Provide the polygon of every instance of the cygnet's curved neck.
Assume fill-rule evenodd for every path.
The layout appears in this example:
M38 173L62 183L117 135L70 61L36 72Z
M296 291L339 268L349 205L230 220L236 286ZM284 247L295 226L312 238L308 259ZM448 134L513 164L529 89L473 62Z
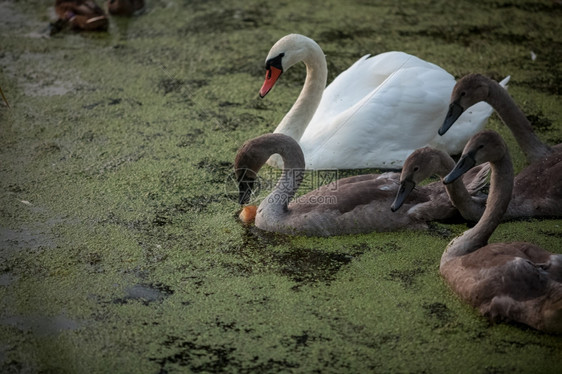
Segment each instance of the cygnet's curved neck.
M465 219L473 221L478 221L482 214L483 206L474 201L472 196L468 191L461 177L453 182L445 185L448 196L451 201ZM454 160L448 155L442 152L439 152L440 160L440 167L434 172L442 178L443 178L454 168L455 164Z
M486 208L482 216L478 222L474 227L452 241L448 246L441 260L441 264L455 257L462 256L472 252L486 245L490 237L500 222L510 202L513 186L513 167L508 151L504 155L500 160L491 163L491 171L490 192L488 196Z
M270 148L267 157L276 153L282 157L284 165L283 171L278 181L270 194L264 200L260 206L261 214L269 221L278 219L287 212L287 208L288 204L294 196L299 187L304 175L305 165L304 155L298 143L292 138L278 134L270 134L269 136L274 142Z
M315 42L311 41L307 46L306 56L302 59L306 66L306 77L304 85L297 99L290 110L276 128L275 132L285 134L298 141L302 136L308 124L311 120L321 100L323 92L326 86L327 78L327 66L325 57L322 50Z
M506 90L500 86L497 82L490 83L489 97L487 101L497 112L502 120L510 129L519 145L525 154L528 162L531 163L544 157L552 152L551 148L540 140L533 131L531 124Z

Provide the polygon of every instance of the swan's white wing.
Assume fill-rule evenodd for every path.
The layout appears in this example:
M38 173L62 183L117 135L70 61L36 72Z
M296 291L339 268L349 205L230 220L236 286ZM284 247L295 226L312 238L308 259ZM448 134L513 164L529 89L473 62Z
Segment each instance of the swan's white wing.
M314 168L334 167L341 168L362 168L371 167L400 168L404 160L412 151L427 144L435 135L446 113L451 92L455 82L453 77L441 68L412 56L402 54L409 56L400 68L391 73L385 80L355 104L335 116L327 116L319 110L313 119L315 127L309 126L301 139L301 143L307 163L307 167Z
M314 131L316 126L321 127L327 127L326 119L333 118L338 115L349 109L370 94L393 74L409 67L420 67L442 71L443 73L448 74L442 69L436 65L432 64L406 53L393 51L384 53L371 57L368 54L362 57L346 70L336 77L332 83L324 90L322 98L313 118L310 122L307 129Z
M371 57L364 56L342 73L325 89L320 104L300 140L308 168L400 168L403 162L412 151L429 144L452 154L460 152L469 138L483 127L492 111L488 104L480 103L470 108L459 119L463 124L452 129L442 138L436 134L446 114L452 90L455 83L454 77L438 66L403 52L388 52ZM500 83L506 85L508 78Z
M365 55L336 77L333 82L328 85L323 93L322 99L316 111L318 116L330 118L348 109L368 95L383 82L412 56L402 52L388 52L371 57ZM317 124L322 127L313 117L309 125L313 127Z

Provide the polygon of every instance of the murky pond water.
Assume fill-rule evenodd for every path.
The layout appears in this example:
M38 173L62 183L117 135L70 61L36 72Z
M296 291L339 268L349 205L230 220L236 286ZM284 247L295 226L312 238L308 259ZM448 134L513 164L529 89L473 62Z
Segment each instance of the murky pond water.
M139 372L464 372L469 373L556 372L562 360L562 339L512 324L491 325L452 294L437 272L440 256L448 242L467 228L462 222L436 223L426 232L379 233L329 238L302 238L265 233L237 221L238 208L231 167L237 149L245 140L273 130L297 96L304 80L304 66L293 66L265 99L258 99L266 54L275 40L294 31L318 40L328 59L329 81L364 54L400 49L440 65L457 77L476 71L498 79L511 75L509 91L534 125L540 138L551 145L561 142L562 6L555 1L337 1L286 2L149 0L145 14L129 19L111 18L107 33L77 33L66 29L48 38L44 33L54 14L52 4L38 0L0 2L0 85L11 108L0 102L0 372ZM562 220L531 219L501 224L491 241L529 241L561 253ZM522 152L495 114L486 127L499 131L507 141L518 171L526 164ZM267 183L256 199L266 196Z

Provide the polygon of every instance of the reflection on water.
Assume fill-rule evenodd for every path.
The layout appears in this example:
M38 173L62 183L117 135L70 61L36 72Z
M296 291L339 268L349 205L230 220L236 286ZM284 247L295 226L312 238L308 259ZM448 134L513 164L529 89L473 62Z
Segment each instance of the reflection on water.
M0 286L8 286L15 282L17 279L17 277L10 273L3 273L5 274L0 274Z
M51 316L42 316L38 315L30 316L23 316L11 316L0 319L0 325L14 327L22 331L29 331L40 336L45 336L54 335L66 330L74 330L78 329L84 325L82 322L78 322L63 315Z
M158 301L162 301L166 297L174 293L174 292L169 286L162 284L158 283L156 284L138 284L131 286L126 289L126 293L125 297L116 299L115 298L114 303L119 304L124 304L131 300L138 300L142 302L146 305L152 302Z
M4 227L0 227L0 255L8 257L20 250L25 249L50 248L55 246L54 241L40 229L28 227L21 227L16 230L9 229Z

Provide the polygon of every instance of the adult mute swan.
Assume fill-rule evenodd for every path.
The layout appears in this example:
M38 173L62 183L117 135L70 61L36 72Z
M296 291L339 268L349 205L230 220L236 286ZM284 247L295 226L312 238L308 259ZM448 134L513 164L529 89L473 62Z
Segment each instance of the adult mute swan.
M438 66L402 52L389 52L370 57L366 54L341 74L326 88L327 66L325 57L319 45L310 38L297 34L290 34L277 41L271 49L266 59L266 77L260 92L261 98L267 94L284 71L302 60L306 66L307 74L303 88L297 100L273 132L289 135L300 143L305 156L306 169L400 168L403 162L412 151L428 144L452 154L459 154L469 137L482 128L492 111L489 105L481 102L460 118L466 124L444 138L437 137L437 132L447 111L447 106L455 81L454 77ZM276 155L270 159L269 164L281 169L281 159Z
M506 219L527 216L562 217L562 143L551 147L541 142L532 129L531 124L509 94L496 82L480 74L469 74L458 81L454 88L448 113L439 133L445 133L457 120L462 112L476 103L484 101L490 104L497 112L504 123L511 131L527 158L529 165L520 172L515 179L513 197L506 213Z
M457 212L450 202L442 183L433 183L419 188L412 192L411 198L406 204L408 213L390 213L388 208L398 188L398 173L371 174L350 177L337 180L306 194L295 198L295 194L303 178L305 165L304 156L297 142L292 138L283 134L266 134L245 142L236 155L234 167L239 186L239 201L242 205L248 203L258 172L272 154L280 154L284 163L284 168L279 180L273 190L259 205L255 218L256 227L268 231L299 235L326 236L394 230L402 228L422 229L427 227L427 221L452 218ZM476 171L465 179L470 181L469 190L476 191L482 186L487 174Z
M442 255L440 266L440 272L455 292L463 299L479 310L481 314L493 320L510 320L525 324L539 330L556 333L562 333L562 254L554 254L533 244L524 242L487 244L490 237L498 225L510 201L513 184L513 168L507 147L500 135L492 131L483 131L474 136L467 144L459 161L451 172L444 179L444 183L450 183L472 167L486 161L491 162L491 186L485 211L482 217L475 226L450 242Z

